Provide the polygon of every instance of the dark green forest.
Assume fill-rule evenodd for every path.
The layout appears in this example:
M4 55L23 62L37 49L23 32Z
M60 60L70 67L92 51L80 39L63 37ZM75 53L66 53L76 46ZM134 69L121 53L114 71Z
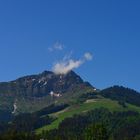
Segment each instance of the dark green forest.
M37 119L37 116L29 114L20 115L15 118L11 124L5 124L1 122L1 126L5 126L5 130L1 128L0 126L1 130L0 140L37 140L41 139L54 140L139 140L140 132L140 114L136 112L131 111L123 112L110 112L108 109L102 108L94 110L81 115L76 115L71 118L67 118L63 121L62 121L57 129L52 130L48 131L42 131L42 133L38 135L37 134L36 135L34 130L43 123L49 124L53 120L47 116L46 118L45 116L44 122L41 121Z

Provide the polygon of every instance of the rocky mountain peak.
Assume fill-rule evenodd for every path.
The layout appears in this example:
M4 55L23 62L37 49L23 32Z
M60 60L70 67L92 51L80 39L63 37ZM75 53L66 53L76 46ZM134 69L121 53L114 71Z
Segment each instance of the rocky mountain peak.
M35 97L39 97L48 95L51 91L58 92L63 94L64 93L72 90L77 87L77 86L81 84L85 84L87 86L85 82L81 79L81 77L77 75L74 71L70 71L69 73L65 74L66 75L60 74L58 75L50 71L45 71L37 75L33 75L22 77L16 80L9 82L6 85L5 83L6 88L5 88L4 92L7 92L12 95L19 95ZM0 92L3 92L3 89L2 91L0 87Z

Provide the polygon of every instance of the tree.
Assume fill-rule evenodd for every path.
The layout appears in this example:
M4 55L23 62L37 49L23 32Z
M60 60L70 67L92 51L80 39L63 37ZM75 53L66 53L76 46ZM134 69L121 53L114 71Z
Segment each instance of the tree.
M88 126L85 131L85 140L108 140L108 137L106 129L102 124L92 124Z

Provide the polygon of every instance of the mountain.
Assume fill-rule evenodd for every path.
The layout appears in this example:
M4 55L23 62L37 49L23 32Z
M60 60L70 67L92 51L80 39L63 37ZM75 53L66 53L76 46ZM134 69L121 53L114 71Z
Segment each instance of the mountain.
M36 75L32 75L19 78L13 81L0 83L0 110L9 111L13 113L32 112L39 110L53 103L70 102L74 101L73 100L72 98L79 96L79 95L88 91L92 91L94 89L88 82L84 82L75 72L71 71L68 74L64 75L57 75L54 73L50 71L44 71L43 73Z
M122 140L126 139L131 140L139 140L140 136L140 93L134 90L120 86L114 86L101 90L94 88L90 83L86 82L79 76L75 72L71 71L65 75L57 75L50 71L43 71L45 72L36 75L32 75L19 78L13 81L0 83L0 139L4 140L8 139L22 139L27 140L31 139L36 140L42 139L61 140L74 140L79 139L84 140L89 139L114 140Z

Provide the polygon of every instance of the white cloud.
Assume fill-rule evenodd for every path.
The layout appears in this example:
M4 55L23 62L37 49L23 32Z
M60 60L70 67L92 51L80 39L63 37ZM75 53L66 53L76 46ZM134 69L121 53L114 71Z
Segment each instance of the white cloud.
M83 57L84 57L84 58L77 60L70 59L71 54L70 56L65 56L62 61L58 62L54 65L52 69L55 74L66 74L72 70L78 68L84 63L87 61L92 60L92 55L88 52L89 53L85 53Z
M62 50L64 49L64 45L59 42L56 42L53 46L48 48L49 51L51 52L57 50L61 51Z
M92 60L93 59L93 55L91 53L87 52L84 54L84 58L87 60Z
M70 60L59 62L55 64L53 68L53 72L56 74L66 74L70 71L74 69L79 67L83 62L82 60L76 60L70 59Z

